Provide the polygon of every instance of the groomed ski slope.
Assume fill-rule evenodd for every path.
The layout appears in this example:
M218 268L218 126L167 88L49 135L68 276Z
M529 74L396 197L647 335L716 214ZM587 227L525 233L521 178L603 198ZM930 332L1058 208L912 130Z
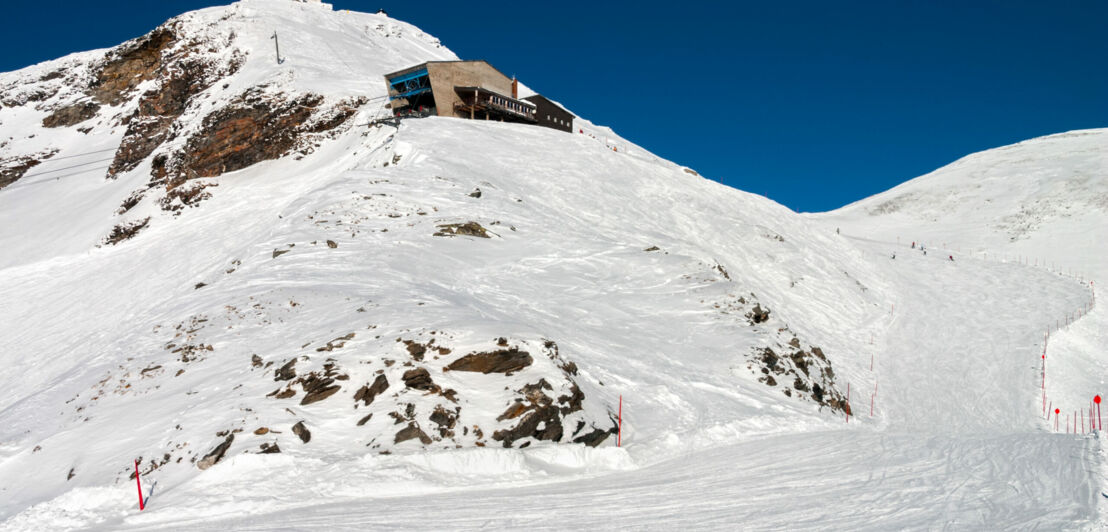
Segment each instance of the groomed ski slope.
M271 160L211 179L213 197L174 216L147 199L126 216L152 216L149 228L117 246L96 247L116 223L121 202L151 177L147 165L107 182L99 165L79 174L66 170L118 145L123 132L108 119L87 134L38 127L46 112L30 107L3 108L14 154L58 146L60 153L0 193L0 390L0 530L89 529L681 529L1102 529L1103 458L1098 438L1053 433L1041 415L1039 363L1043 326L1088 303L1089 288L1066 276L1000 259L1010 235L990 232L990 219L1021 236L1007 254L1036 252L1102 278L1108 271L1087 227L1103 229L1104 131L1072 132L970 156L946 170L947 183L916 182L895 216L875 217L856 206L825 215L800 216L764 198L717 185L579 118L585 136L519 125L432 118L367 129L383 109L371 104L350 120L357 125L304 156ZM399 442L383 400L370 424L361 426L352 395L387 358L405 361L400 335L449 333L457 354L485 348L499 336L540 344L555 339L564 357L578 365L589 415L602 420L623 401L623 447L610 438L597 448L537 441L525 450ZM384 16L332 11L327 5L253 0L183 15L186 32L210 44L232 31L248 60L228 85L216 84L181 124L190 127L257 83L294 94L311 90L332 98L382 95L381 74L424 60L456 57L428 34ZM828 353L840 392L850 384L854 419L846 420L758 381L750 353L793 337ZM1103 386L1106 315L1100 307L1052 337L1048 387L1059 402L1075 409ZM351 374L350 384L327 400L306 406L272 399L273 369L252 366L256 353L267 363L332 359ZM464 392L466 416L496 418L503 382L435 373L435 378ZM1022 164L1043 182L1046 209L1006 198L1012 174ZM89 52L3 76L26 89L55 68L87 69L101 52ZM194 341L215 348L189 363L168 346L201 319ZM228 430L241 430L223 461L201 472L191 460L208 452ZM433 237L441 224L473 221L490 230L492 239ZM144 469L165 453L176 460L142 474L148 508L138 509L130 461L142 456ZM772 311L769 322L755 326L745 315L755 300ZM353 330L359 334L343 348L317 355L319 348ZM932 240L927 258L905 245L911 235ZM279 29L285 61L276 66L268 38ZM289 429L306 420L314 437L304 444ZM993 196L953 190L982 173L991 180L968 184ZM280 440L281 454L256 454L261 444ZM958 243L953 264L937 242Z
M243 475L213 494L210 483L166 495L154 509L105 522L104 527L133 530L181 527L197 530L409 529L708 529L871 530L914 529L987 530L1014 529L1070 530L1098 528L1100 443L1095 437L1045 432L1037 403L1039 336L1031 325L1083 300L1086 292L1073 281L1029 267L971 259L949 262L936 249L927 256L902 250L891 260L895 246L856 240L857 249L892 278L897 309L876 367L880 376L875 425L844 427L753 438L673 456L657 463L638 463L635 458L658 443L628 437L618 467L632 469L604 474L586 472L568 459L565 470L521 475L518 469L482 475L500 465L496 459L457 452L455 465L473 476L472 483L424 476L426 491L412 487L413 478L389 479L325 468L323 474L342 494L328 495L269 488L269 470L245 463ZM613 454L597 454L595 462L617 461ZM299 475L315 474L305 467Z
M590 198L607 201L577 178L610 171L612 188L650 167L570 136L584 156L558 182L498 174L546 156L521 148L498 162L496 153L511 137L558 135L514 126L427 119L405 124L391 142L343 173L322 169L312 179L285 179L266 172L238 175L177 238L190 243L189 230L209 235L220 224L234 223L241 239L255 230L272 235L242 250L233 240L189 258L195 265L154 250L183 245L163 238L135 241L158 271L137 294L169 290L175 297L151 300L157 322L206 308L213 293L233 301L266 286L312 307L335 308L348 290L384 304L396 321L418 300L433 302L416 315L456 320L457 328L509 323L557 331L567 352L585 353L583 338L611 345L582 359L624 398L624 447L537 446L526 450L484 448L380 455L364 452L361 440L334 441L347 427L323 428L312 445L291 447L279 455L235 454L209 470L159 473L143 478L153 490L146 512L135 509L134 485L127 482L78 486L23 510L2 525L13 530L72 527L102 529L469 529L486 527L577 528L858 529L943 528L970 530L1006 528L1097 529L1101 454L1096 438L1048 433L1039 403L1040 324L1084 303L1089 291L1075 280L1037 268L965 256L952 263L934 247L928 255L857 233L835 235L833 228L774 221L789 243L809 238L876 287L863 296L888 307L852 313L858 329L833 331L842 302L808 293L809 306L770 304L793 314L808 307L800 323L828 323L819 340L832 343L841 383L851 382L852 423L770 395L774 390L726 369L732 354L713 359L707 342L687 356L689 342L751 341L725 321L703 312L697 300L727 291L719 282L679 281L683 270L712 260L666 235L673 220L659 219L622 234L623 221L649 215L649 204L673 197L660 188L642 213L595 219L596 207L582 207L580 219L563 215ZM390 210L403 212L438 205L442 217L504 218L497 232L547 236L515 249L472 240L425 240L426 244L402 244L434 224L429 220L368 239L342 239L337 250L311 248L269 260L269 251L282 243L322 237L303 217L323 205L338 208L338 198L371 190L392 195ZM107 459L158 436L157 416L175 415L177 391L168 388L143 427L128 424L130 402L95 414L100 423L137 429L139 437L104 442L80 454ZM59 279L22 283L32 274L10 269L15 281L5 290L62 309L58 285L103 296L118 285L80 287ZM705 235L725 264L751 259L753 271L773 272L748 251L763 248L759 231ZM85 342L106 354L141 341L125 336L93 340L99 323L79 324ZM741 204L745 216L772 207L725 194L701 209L705 216ZM91 262L76 260L54 269L87 268L106 276L121 255L97 253ZM282 208L277 225L259 219L265 211L248 207L287 197L303 198ZM183 412L186 428L225 409L201 395L197 411ZM242 255L245 284L223 279L221 258ZM424 189L413 186L436 174L457 180L459 169L480 167L484 173ZM46 440L50 453L78 444L84 428ZM486 194L464 210L453 198L476 186ZM613 240L593 244L574 236L592 226ZM771 273L758 292L789 295ZM792 265L781 269L785 280L820 270ZM646 229L653 236L616 253L611 250ZM649 242L683 253L657 256L640 251ZM430 253L449 270L426 269L417 259ZM540 192L573 179L578 191ZM878 384L875 418L867 416L870 391ZM10 459L4 466L15 473L33 462ZM481 147L462 156L455 145L464 141ZM373 167L398 155L402 163L387 170ZM209 293L191 289L196 280L213 281ZM309 332L294 320L287 335L298 337ZM48 348L51 335L21 340ZM538 231L540 224L560 222L557 232ZM321 158L355 151L338 145ZM729 237L744 242L739 251L727 250ZM81 382L76 366L62 375ZM15 415L34 404L17 404L8 414ZM690 218L688 231L708 222ZM654 196L635 186L640 201ZM524 206L541 202L540 216ZM124 322L119 330L148 329Z

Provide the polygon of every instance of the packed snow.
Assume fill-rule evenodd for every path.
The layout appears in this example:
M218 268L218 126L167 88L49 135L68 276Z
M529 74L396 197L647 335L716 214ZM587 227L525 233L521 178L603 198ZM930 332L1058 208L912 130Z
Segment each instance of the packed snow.
M240 68L197 95L174 126L181 136L159 149L184 150L186 134L253 86L274 94L320 93L329 102L365 97L348 126L299 153L196 181L218 185L196 206L169 212L150 195L121 215L119 206L152 175L150 159L110 180L103 175L126 127L107 116L133 113L138 97L104 108L90 130L44 127L35 102L0 108L0 158L57 150L0 193L0 321L5 331L0 360L0 529L224 530L536 528L540 529L1102 529L1103 449L1089 425L1088 401L1104 389L1107 314L1094 301L1095 282L1108 277L1108 266L1092 245L1105 235L1108 130L1073 131L978 154L833 213L799 215L769 200L717 184L579 118L572 134L520 124L433 118L369 125L382 115L383 74L424 60L456 58L435 39L403 21L288 0L249 0L181 15L178 20L199 43L232 42L209 53L215 65L246 57ZM541 381L555 397L581 391L580 409L564 408L565 437L494 441L491 433L510 430L514 393ZM0 87L24 96L59 67L83 83L106 52L95 50L0 76ZM462 354L530 352L527 365L497 374L450 370ZM335 377L323 399L302 405L308 393L280 379L284 368ZM104 243L114 226L143 216L150 224L128 240ZM572 436L618 427L595 447L569 442ZM387 375L390 388L364 403L358 390ZM82 95L62 90L37 105L70 105ZM769 347L793 372L775 373L763 365ZM1042 412L1043 391L1063 417L1058 429ZM139 460L146 508L138 509L133 461ZM428 440L393 438L407 424L420 428ZM851 416L815 398L847 398ZM451 409L451 431L426 419ZM284 61L277 63L270 36L277 31ZM420 367L434 383L414 383ZM226 454L204 461L224 441ZM817 372L827 389L813 392Z

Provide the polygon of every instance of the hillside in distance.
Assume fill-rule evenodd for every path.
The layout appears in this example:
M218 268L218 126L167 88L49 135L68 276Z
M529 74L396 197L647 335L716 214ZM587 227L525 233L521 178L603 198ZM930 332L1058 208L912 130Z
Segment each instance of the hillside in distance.
M1108 235L1108 129L1086 129L1044 136L970 155L877 195L828 213L808 216L857 238L928 246L935 253L1027 266L1079 282L1089 294L1085 301L1053 317L1026 326L1038 328L1040 338L1046 336L1046 376L1041 378L1048 404L1061 405L1062 411L1089 408L1091 398L1105 394L1108 360L1108 313L1095 300L1096 289L1108 282L1108 257L1103 244Z

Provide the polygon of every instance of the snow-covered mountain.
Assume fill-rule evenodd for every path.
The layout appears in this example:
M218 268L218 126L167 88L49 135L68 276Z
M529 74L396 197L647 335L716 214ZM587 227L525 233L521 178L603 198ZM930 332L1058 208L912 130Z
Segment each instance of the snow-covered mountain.
M1108 224L1108 129L1092 129L1056 134L970 155L926 175L906 182L890 190L821 216L881 238L900 237L937 244L947 242L968 253L992 251L1005 255L1037 258L1058 270L1089 275L1108 271L1108 259L1099 247Z
M1037 324L1085 303L1087 287L1049 271L970 257L956 264L909 254L890 261L898 226L859 204L824 216L802 216L764 198L718 185L580 118L573 134L519 124L430 118L384 124L384 74L427 60L457 58L433 37L384 15L336 11L326 4L285 0L247 0L181 15L134 41L0 75L0 318L5 334L0 360L0 526L11 528L427 528L636 526L897 528L944 523L965 526L981 515L1006 525L1095 523L1097 501L1071 495L1075 484L1092 494L1100 477L1088 467L1097 450L1047 433L1036 409L1035 369L1007 357L1038 357ZM1090 188L1103 185L1103 132L1085 132L1024 156L1042 168L1088 171ZM787 499L811 482L835 497L759 510L758 501ZM947 211L951 238L980 233L957 223L981 212L967 196L965 211ZM947 473L935 472L922 433L952 457ZM145 512L135 506L134 459L150 499ZM979 460L1022 452L981 475ZM875 495L914 486L928 486L914 497ZM1083 456L1072 463L1040 459L1036 452ZM962 165L971 176L997 166L984 160ZM864 480L893 469L901 472L885 486ZM1065 489L1034 484L1048 469ZM950 492L995 493L987 503L964 493L955 504ZM906 217L915 204L886 198ZM926 197L942 187L932 182L910 197ZM983 397L1005 401L1012 408L986 408ZM950 187L962 187L966 173L950 176ZM984 249L999 240L961 241ZM705 494L699 480L724 488Z
M613 136L583 120L578 127L593 134L570 134L528 126L434 118L368 126L382 111L383 73L425 60L455 57L430 36L385 16L333 11L324 4L253 0L185 14L118 48L79 54L2 76L3 161L10 177L0 196L4 277L5 393L1 400L4 516L78 487L129 486L135 458L143 476L156 475L165 491L193 480L227 457L264 453L358 465L369 455L488 446L520 448L544 442L598 446L613 454L622 396L628 397L622 440L656 440L643 460L745 434L842 420L846 380L870 374L849 346L877 332L883 317L882 281L871 266L781 206L716 184L627 144L609 150ZM272 53L274 30L282 40L282 63Z
M1097 286L1108 282L1108 255L1103 244L1108 235L1108 129L1089 129L1046 136L973 154L887 191L828 213L811 216L856 237L910 245L925 245L954 256L1025 265L1077 281L1089 293L1085 300L1058 314L1027 327L1038 326L1040 336L1049 335L1046 342L1047 370L1042 381L1047 403L1067 412L1087 412L1094 395L1105 395L1108 364L1108 312L1094 301Z

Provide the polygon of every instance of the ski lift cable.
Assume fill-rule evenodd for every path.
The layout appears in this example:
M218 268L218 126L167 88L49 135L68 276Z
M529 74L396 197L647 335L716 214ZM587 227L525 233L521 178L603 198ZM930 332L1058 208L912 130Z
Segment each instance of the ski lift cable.
M58 157L51 157L43 160L42 163L68 159L80 157L87 155L107 152L110 151L116 151L117 148L106 148L108 149L97 150Z
M57 181L61 179L107 169L111 165L106 165L99 167L91 168L57 176L54 176L53 178L31 183L16 183L2 189L0 189L0 193L10 190L14 190Z
M29 175L24 175L22 179L44 175L80 167L114 160L114 157L109 158L86 162L59 168L33 173Z

